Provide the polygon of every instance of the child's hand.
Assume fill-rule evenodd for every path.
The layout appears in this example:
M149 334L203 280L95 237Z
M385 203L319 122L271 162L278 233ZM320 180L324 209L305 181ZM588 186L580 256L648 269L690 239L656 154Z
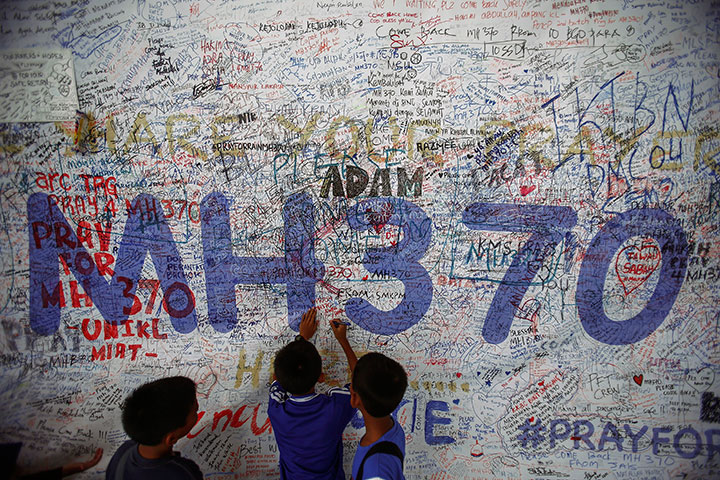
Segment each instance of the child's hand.
M299 328L299 333L305 340L309 340L313 336L317 329L317 321L316 317L317 311L316 307L313 307L303 314L301 322Z
M347 341L347 325L338 319L334 319L330 321L330 323L332 329L335 337L339 342Z
M347 338L347 328L349 323L336 318L331 320L330 323L332 329L335 336L347 357L349 367L351 372L353 371L358 360Z
M84 462L70 463L62 466L62 476L67 476L72 474L81 472L90 468L98 464L103 454L103 448L97 448L94 457L88 461Z

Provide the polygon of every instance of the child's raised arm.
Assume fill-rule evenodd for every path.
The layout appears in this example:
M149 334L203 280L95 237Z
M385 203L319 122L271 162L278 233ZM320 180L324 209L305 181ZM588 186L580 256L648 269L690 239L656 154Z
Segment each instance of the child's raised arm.
M347 324L338 319L334 319L329 321L335 337L340 344L347 358L349 367L352 373L358 360L356 355L350 345L346 335L347 329Z
M303 337L304 339L309 341L315 333L317 329L317 311L316 307L312 307L303 314L299 328L299 335Z

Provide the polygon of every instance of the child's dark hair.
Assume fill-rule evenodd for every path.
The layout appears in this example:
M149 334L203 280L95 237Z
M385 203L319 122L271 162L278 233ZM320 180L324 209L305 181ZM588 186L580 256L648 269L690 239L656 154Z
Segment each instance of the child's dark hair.
M402 399L407 387L407 374L401 365L396 361L380 353L372 352L360 358L355 366L352 377L352 388L359 396L367 413L377 418L386 416L393 412Z
M196 394L196 385L191 379L181 376L160 379L140 386L129 395L122 404L122 423L125 431L131 439L143 445L157 445L161 443L165 435L185 425L189 414L195 406Z
M274 371L278 382L289 393L295 395L301 395L309 392L314 386L320 377L322 368L322 360L316 348L311 342L304 340L296 340L291 342L281 349L277 354L274 361Z

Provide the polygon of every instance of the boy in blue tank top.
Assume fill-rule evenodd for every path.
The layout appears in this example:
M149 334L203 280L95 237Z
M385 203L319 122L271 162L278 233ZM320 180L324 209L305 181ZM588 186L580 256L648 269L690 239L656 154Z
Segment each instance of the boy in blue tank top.
M359 409L363 416L365 423L366 433L361 439L353 461L352 474L354 480L374 479L391 480L404 480L403 467L405 452L405 436L402 427L392 418L391 414L401 402L407 386L407 376L402 366L394 360L378 352L372 352L365 355L358 361L352 374L351 393L351 405Z
M316 480L344 480L342 433L356 411L350 404L350 392L347 386L340 388L333 388L323 395L315 393L315 384L323 379L321 358L316 348L309 340L317 330L316 309L312 308L302 316L298 336L278 352L274 362L275 380L271 385L268 413L280 452L280 470L282 479L297 480L309 479ZM352 372L357 359L346 337L346 325L330 322L334 334L344 351Z

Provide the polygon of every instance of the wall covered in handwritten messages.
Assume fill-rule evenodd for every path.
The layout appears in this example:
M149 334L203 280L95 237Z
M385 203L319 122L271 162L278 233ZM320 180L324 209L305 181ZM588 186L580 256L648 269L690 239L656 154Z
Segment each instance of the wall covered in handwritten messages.
M18 463L28 471L90 457L96 447L106 448L102 463L77 478L102 478L109 456L126 438L120 423L120 403L137 385L162 376L184 374L198 382L200 421L178 447L212 479L279 478L277 446L266 412L273 353L295 335L303 311L317 304L323 321L315 339L331 386L347 382L346 361L326 322L339 316L350 321L349 339L359 353L378 350L400 360L409 374L409 388L395 415L407 435L406 477L436 479L641 479L710 478L720 473L720 241L720 5L719 1L567 0L228 0L6 1L0 15L2 48L71 51L79 109L73 118L57 122L42 96L2 96L7 116L31 100L48 122L0 124L0 404L0 440L24 442ZM364 426L357 416L344 433L346 472ZM58 72L31 80L50 90L62 84Z

